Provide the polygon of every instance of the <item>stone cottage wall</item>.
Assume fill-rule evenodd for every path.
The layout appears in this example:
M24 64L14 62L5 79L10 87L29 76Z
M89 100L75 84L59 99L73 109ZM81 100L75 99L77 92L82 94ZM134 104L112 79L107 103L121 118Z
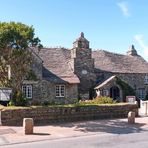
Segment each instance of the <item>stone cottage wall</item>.
M132 73L134 74L131 73L129 74L117 74L120 78L124 80L131 86L135 89L140 88L144 88L145 87L144 84L144 79L146 75L147 74L139 73L134 73L136 74Z
M120 79L125 81L127 83L135 90L137 98L138 96L138 89L141 88L145 89L146 91L146 85L144 83L145 76L148 74L140 73L114 73L108 72L98 71L96 72L97 78L97 83L103 82L101 81L104 80L114 75L115 75L120 78ZM121 99L122 97L122 92L120 86L117 85L115 81L112 81L112 82L105 85L104 89L108 89L109 90L111 86L113 86L114 85L119 87L120 89Z
M84 120L98 119L117 118L126 118L128 114L129 111L134 111L138 116L138 108L136 104L127 104L123 105L112 105L107 106L105 105L97 106L93 106L73 107L43 107L31 108L21 109L17 109L11 110L13 109L2 110L1 113L1 121L2 125L11 125L15 126L18 125L22 125L23 121L23 118L33 118L34 120L35 125L39 124L40 123L55 123L60 122Z
M32 99L28 99L28 102L29 100L30 104L35 105L44 104L45 102L48 103L52 104L56 103L60 104L61 102L62 104L73 103L78 99L78 89L77 84L66 84L65 87L65 97L61 98L63 97L57 98L55 95L55 90L56 84L50 82L45 80L39 81L41 80L35 81L28 80L28 81L25 80L23 84L25 84L32 85L32 89L33 97Z
M145 87L144 83L144 79L147 74L148 76L148 74L140 73L116 73L106 72L100 71L96 71L97 79L96 81L99 83L100 82L103 80L104 80L114 75L118 76L120 78L126 82L132 87L135 88L135 87L138 88L143 88Z
M42 89L41 91L41 86L42 82L40 81L36 81L36 82L32 84L33 88L33 99L38 100L40 100L42 98L41 93Z
M42 77L42 69L43 65L42 64L42 60L35 54L33 54L32 66L31 67L37 78L38 79L40 79L41 81Z
M65 99L66 97L65 101L66 105L68 103L74 103L78 98L78 85L76 84L67 84L66 87L66 94Z

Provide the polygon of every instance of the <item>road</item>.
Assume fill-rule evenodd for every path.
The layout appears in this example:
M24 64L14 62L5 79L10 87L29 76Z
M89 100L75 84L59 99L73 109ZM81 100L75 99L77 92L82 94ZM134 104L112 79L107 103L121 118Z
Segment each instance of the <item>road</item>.
M147 148L148 146L148 131L146 130L138 133L122 134L102 134L100 135L96 133L97 134L94 134L86 136L75 137L67 138L63 138L59 139L42 141L27 143L25 143L2 146L2 148L41 148L45 147L43 148L126 148Z

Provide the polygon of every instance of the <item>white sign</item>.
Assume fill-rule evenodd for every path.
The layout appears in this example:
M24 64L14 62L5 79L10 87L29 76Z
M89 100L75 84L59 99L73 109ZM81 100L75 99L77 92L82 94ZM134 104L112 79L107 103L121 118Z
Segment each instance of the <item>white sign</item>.
M135 103L136 99L136 97L134 96L126 96L126 102L131 103Z
M10 95L12 91L13 90L7 89L1 89L0 92L0 100L3 101L9 101L10 99Z
M140 100L140 113L146 115L148 114L148 101L144 101Z

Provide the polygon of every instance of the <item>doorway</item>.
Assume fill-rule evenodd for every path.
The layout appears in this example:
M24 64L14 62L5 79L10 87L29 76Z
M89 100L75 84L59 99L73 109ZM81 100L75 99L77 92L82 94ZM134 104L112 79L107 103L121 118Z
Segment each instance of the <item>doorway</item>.
M110 88L110 97L114 99L112 100L119 100L120 96L120 89L116 86L114 86Z

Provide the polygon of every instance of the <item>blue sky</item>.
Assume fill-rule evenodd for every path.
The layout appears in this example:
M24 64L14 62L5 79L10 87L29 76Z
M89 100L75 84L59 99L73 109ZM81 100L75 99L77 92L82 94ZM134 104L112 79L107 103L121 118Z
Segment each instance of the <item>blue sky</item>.
M147 17L148 11L147 7L148 5L148 0L0 0L0 22L7 21L5 22L13 21L20 22L24 23L28 25L33 25L36 34L41 40L43 45L48 47L63 46L61 47L71 48L73 42L79 35L81 31L84 32L86 38L90 41L90 45L92 49L102 49L118 53L125 54L131 44L134 44L139 54L142 55L148 62L148 21Z

